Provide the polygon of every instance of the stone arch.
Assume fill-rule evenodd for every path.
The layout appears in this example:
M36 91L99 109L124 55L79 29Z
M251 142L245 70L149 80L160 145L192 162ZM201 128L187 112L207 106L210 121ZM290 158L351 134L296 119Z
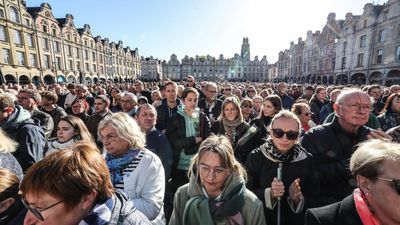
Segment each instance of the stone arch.
M37 87L41 82L41 80L39 76L33 76L32 81L32 83L36 85Z
M47 84L51 84L55 83L55 80L53 76L49 74L48 74L46 75L45 75L43 79L44 79L44 83Z
M30 78L26 75L20 75L18 80L19 84L26 85L24 84L29 84L31 82Z
M400 70L392 70L387 74L386 85L390 86L389 85L399 84L400 86Z
M374 71L376 72L371 73L369 77L369 83L372 84L377 84L381 85L382 83L383 78L383 74L379 71Z
M322 79L322 84L327 84L328 83L328 79L327 76L323 76Z
M317 84L321 84L321 79L322 81L321 76L317 76L316 82ZM315 83L314 81L313 83Z
M348 83L348 76L345 74L341 74L337 75L335 83L338 84L343 85Z
M334 78L332 74L331 76L329 76L328 80L328 84L334 84Z
M57 76L57 83L66 83L67 80L66 79L64 75L61 74Z
M67 80L69 84L70 83L76 83L76 77L72 75L68 76Z
M17 82L17 80L15 76L10 74L6 74L4 77L6 83L11 83L16 84Z
M366 83L366 75L363 73L356 73L352 75L350 81L351 79L351 83L354 84L361 85L365 85Z

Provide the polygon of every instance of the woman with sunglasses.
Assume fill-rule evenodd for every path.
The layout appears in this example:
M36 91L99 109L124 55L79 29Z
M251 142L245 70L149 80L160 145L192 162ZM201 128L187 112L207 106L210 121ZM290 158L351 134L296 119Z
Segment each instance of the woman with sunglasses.
M151 225L151 223L135 206L124 193L114 190L110 178L110 174L106 162L95 145L82 142L72 147L49 155L29 168L21 184L20 189L23 202L28 211L25 217L24 225L68 225L89 224L93 225L114 224L130 225L133 224L142 224Z
M235 224L258 225L266 225L261 202L256 196L245 187L246 172L240 163L235 159L231 145L228 139L224 137L211 136L202 142L198 153L192 161L189 172L189 183L179 188L175 194L174 207L171 219L169 224L178 225L211 224L220 225Z
M311 209L307 211L305 225L338 224L359 225L400 224L400 176L399 172L400 162L400 145L376 139L371 141L362 143L353 154L350 160L350 171L356 180L357 186L353 193L339 202L324 207Z
M292 107L291 112L292 112L297 116L301 123L301 136L311 128L317 125L312 121L312 117L313 113L310 110L310 106L306 103L295 103Z
M243 120L247 123L251 123L249 122L257 116L253 110L253 103L252 99L246 97L242 99L241 104L241 110L243 118Z
M273 117L270 126L270 138L262 145L250 153L245 165L246 165L249 177L247 187L256 194L259 199L263 202L267 224L277 224L277 212L280 204L281 217L281 225L291 225L304 224L304 214L306 209L313 205L315 196L318 192L318 184L313 175L314 167L311 155L303 148L298 143L300 127L301 127L299 119L292 113L286 110L283 110ZM278 178L277 170L281 164L282 171L281 181Z

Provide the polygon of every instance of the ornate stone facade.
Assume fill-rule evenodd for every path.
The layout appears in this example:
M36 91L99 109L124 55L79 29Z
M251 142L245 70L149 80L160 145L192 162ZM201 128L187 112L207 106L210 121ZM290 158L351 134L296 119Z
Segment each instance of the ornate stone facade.
M2 53L2 60L0 60L2 82L36 83L43 82L47 83L60 82L77 82L93 83L106 80L121 81L136 79L140 72L140 62L137 48L132 50L128 47L124 47L122 41L115 43L99 36L93 37L89 24L85 24L83 28L76 28L74 24L74 17L68 13L65 18L54 18L51 6L45 2L39 7L26 7L25 1L19 0L0 0L0 46Z
M141 63L141 74L139 77L139 79L146 81L150 81L157 80L157 81L162 80L162 69L161 60L153 58L153 56L152 56L145 58L142 56L140 61Z

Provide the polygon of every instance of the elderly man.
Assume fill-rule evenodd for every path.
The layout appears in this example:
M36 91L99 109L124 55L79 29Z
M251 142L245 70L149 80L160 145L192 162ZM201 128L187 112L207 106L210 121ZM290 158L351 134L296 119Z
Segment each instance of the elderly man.
M316 163L318 177L321 189L318 200L318 204L322 206L328 204L341 200L352 192L356 184L349 171L348 166L349 160L354 150L353 148L359 143L372 138L391 139L391 137L382 131L373 130L365 126L369 118L371 106L371 102L368 95L358 90L343 90L337 99L334 108L336 115L332 123L321 125L312 129L305 134L301 142L302 146L313 155Z
M121 98L121 105L122 111L133 117L134 117L136 112L137 106L138 104L136 95L132 93L123 93L122 97Z
M207 82L204 89L205 97L198 102L198 106L202 112L204 112L211 122L212 123L217 120L217 119L221 112L222 102L221 100L217 99L217 97L218 89L216 83L212 82Z

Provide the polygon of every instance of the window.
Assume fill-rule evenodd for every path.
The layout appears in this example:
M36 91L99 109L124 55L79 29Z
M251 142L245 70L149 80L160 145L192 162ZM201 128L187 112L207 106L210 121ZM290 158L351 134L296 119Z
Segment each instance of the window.
M48 26L44 25L42 27L44 33L47 33L47 27Z
M89 63L85 63L85 71L89 71Z
M364 20L363 23L363 28L366 28L367 24L367 20Z
M22 65L21 66L25 65L25 59L24 52L17 51L16 53L17 61L18 65Z
M344 42L343 45L343 53L345 53L347 48L347 42Z
M17 9L15 7L11 6L10 7L10 20L17 23L20 23L19 13Z
M25 20L25 25L28 27L30 27L30 20L26 18L25 18L24 22Z
M80 62L77 62L76 64L76 68L79 72L80 70Z
M93 64L93 72L97 72L97 69L95 64Z
M363 63L364 53L359 53L361 54L358 54L357 66L359 67L363 66Z
M398 61L400 61L400 46L397 46L396 51L395 59Z
M10 50L8 49L2 49L3 59L3 63L8 64L10 64Z
M76 47L76 58L79 59L80 58L80 54L79 49L80 48Z
M48 50L49 50L49 43L48 38L43 37L45 38L41 39L43 40L43 49Z
M382 63L383 50L381 49L377 51L377 58L376 62L378 63Z
M32 53L29 55L29 58L30 66L35 67L37 67L36 55Z
M50 68L50 56L48 55L44 55L44 66L43 64L44 68Z
M360 48L366 47L366 40L367 36L366 35L362 35L360 38Z
M85 60L88 60L89 59L89 55L87 50L85 50Z
M380 30L378 34L378 43L381 43L385 41L385 35L386 33L384 29L382 30Z
M6 37L5 27L4 26L0 26L0 40L3 41L7 41L7 35Z
M67 47L67 54L68 56L72 56L72 48L69 44Z
M60 57L56 57L56 68L57 70L61 70L61 58Z
M22 39L21 32L17 30L14 30L15 36L15 44L20 45L24 44L22 43Z
M4 15L4 10L2 9L0 9L0 18L5 18Z
M342 67L341 66L342 69L346 67L346 57L342 57L342 65L341 63Z
M92 61L96 61L96 56L95 52L92 52Z
M68 68L69 70L73 70L73 64L72 60L68 60Z
M34 41L33 34L30 34L28 33L26 34L27 38L28 47L33 48L34 48Z

